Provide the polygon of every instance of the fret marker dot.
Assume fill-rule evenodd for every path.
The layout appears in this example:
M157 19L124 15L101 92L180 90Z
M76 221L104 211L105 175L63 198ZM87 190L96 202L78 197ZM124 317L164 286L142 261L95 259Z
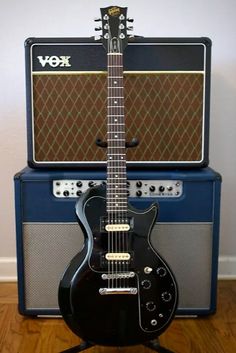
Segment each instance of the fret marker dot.
M114 104L117 104L117 101L114 101Z
M114 84L117 84L117 81L114 81Z
M116 178L118 178L118 175L115 175Z
M115 135L115 139L116 138L119 136Z
M117 119L114 119L115 122L117 122Z
M122 160L124 157L121 157Z
M118 204L116 204L116 207L118 207Z

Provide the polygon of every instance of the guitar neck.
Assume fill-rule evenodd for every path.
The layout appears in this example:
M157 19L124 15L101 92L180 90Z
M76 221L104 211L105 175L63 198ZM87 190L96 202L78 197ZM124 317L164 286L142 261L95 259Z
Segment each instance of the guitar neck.
M127 211L127 186L126 163L125 132L124 101L123 72L123 54L119 53L107 53L107 68L108 74L107 83L108 87L107 110L107 141L108 145L107 150L107 213L122 213Z

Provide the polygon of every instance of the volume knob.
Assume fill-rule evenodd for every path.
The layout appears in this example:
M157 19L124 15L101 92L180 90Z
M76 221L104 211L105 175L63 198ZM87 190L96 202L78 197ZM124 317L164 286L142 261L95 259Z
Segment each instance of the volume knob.
M141 284L144 290L145 289L150 289L151 287L151 281L149 280L143 280L141 283Z
M149 311L154 311L156 308L156 304L152 301L148 302L146 304L146 309Z
M172 298L172 297L171 293L167 292L163 292L161 296L162 300L165 302L169 302Z

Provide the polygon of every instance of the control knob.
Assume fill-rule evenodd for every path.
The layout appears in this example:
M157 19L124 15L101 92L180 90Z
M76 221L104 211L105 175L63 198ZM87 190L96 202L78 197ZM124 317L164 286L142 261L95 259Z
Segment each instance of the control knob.
M154 192L156 188L154 185L151 185L149 189L151 192Z
M165 187L161 185L159 188L159 190L160 192L164 192L165 188Z
M162 300L165 302L169 302L172 298L172 297L171 293L167 292L163 292L161 296Z
M149 280L143 280L141 283L141 284L144 290L145 289L150 289L151 287L151 281Z
M148 302L146 304L146 309L149 311L154 311L156 308L156 304L152 301Z
M82 185L83 185L81 181L78 181L76 184L77 187L82 187Z
M139 189L136 193L137 196L140 197L142 196L142 191L140 190Z
M95 182L93 181L89 181L88 186L91 187L95 186Z
M67 197L69 196L69 191L67 190L66 189L63 193L64 196Z
M141 181L137 181L136 184L136 185L138 188L142 187L142 182Z

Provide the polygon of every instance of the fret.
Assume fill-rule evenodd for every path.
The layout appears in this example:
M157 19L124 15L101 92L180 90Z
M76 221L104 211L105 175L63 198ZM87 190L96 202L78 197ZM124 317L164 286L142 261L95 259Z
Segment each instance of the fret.
M114 117L112 116L119 117L124 117L124 114L109 114L106 116L110 117Z
M123 89L125 87L121 86L123 87L116 87L118 86L114 87L109 86L106 88L111 89Z

